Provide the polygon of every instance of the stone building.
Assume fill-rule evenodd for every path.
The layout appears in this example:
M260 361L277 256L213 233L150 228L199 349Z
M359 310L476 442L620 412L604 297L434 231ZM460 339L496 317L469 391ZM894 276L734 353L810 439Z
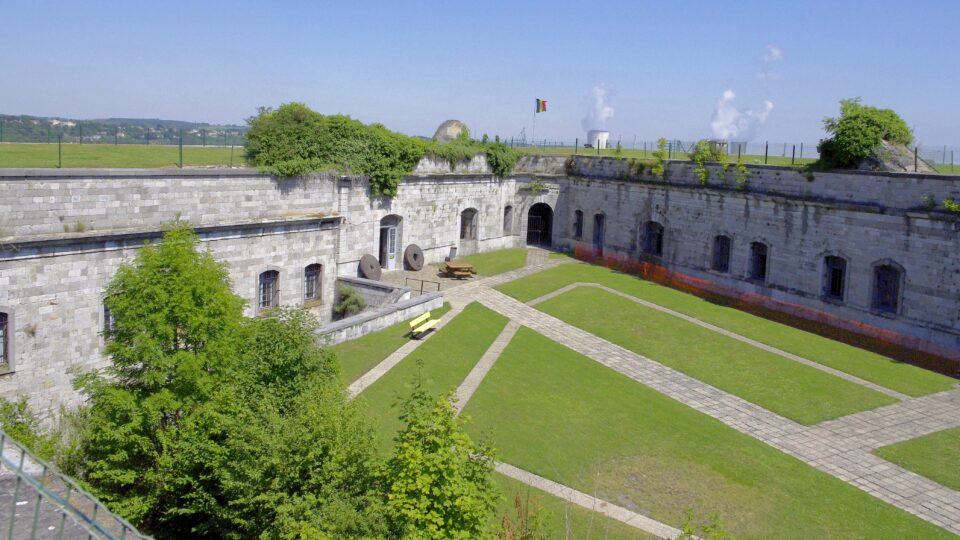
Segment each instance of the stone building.
M365 178L318 176L284 180L247 170L4 170L0 176L0 397L26 396L39 411L77 402L71 384L72 372L103 366L101 329L110 321L103 304L103 291L119 265L131 259L137 247L160 238L162 224L180 217L196 227L204 248L227 265L235 292L247 301L248 316L273 305L308 306L324 323L330 320L337 276L356 276L361 255L373 254L385 268L401 268L403 250L412 243L420 246L428 263L475 252L533 244L574 251L687 288L712 294L944 359L949 372L960 360L960 224L957 214L929 210L926 200L960 199L960 178L897 173L803 173L783 168L753 166L746 184L738 186L733 174L712 170L707 186L701 185L687 163L670 163L662 181L624 159L525 157L508 179L492 176L482 156L455 168L425 159L402 183L396 198L371 197Z

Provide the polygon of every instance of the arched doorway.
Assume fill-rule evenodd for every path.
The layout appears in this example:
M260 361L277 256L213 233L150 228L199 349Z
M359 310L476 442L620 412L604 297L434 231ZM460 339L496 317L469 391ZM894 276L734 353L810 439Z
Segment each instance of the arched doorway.
M388 215L380 220L379 235L378 257L381 268L388 270L396 269L400 256L399 251L402 244L401 231L401 227L402 219L396 215Z
M552 225L553 211L549 205L545 203L535 203L530 209L528 213L527 230L527 244L545 247L550 247L552 243Z

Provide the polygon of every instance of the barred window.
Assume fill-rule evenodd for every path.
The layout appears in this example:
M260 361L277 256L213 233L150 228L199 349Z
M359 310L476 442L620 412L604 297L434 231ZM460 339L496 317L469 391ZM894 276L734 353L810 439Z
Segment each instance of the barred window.
M663 252L663 247L664 229L662 225L654 221L649 221L644 224L643 235L643 252L649 255L662 256Z
M712 269L719 272L729 272L731 249L731 241L730 237L723 235L717 235L714 239Z
M582 238L583 233L584 215L581 210L575 210L575 218L573 228L573 233L574 239L578 240Z
M752 242L750 246L750 257L749 278L761 282L766 281L768 270L768 246L761 242Z
M841 301L844 299L845 285L846 260L841 257L835 256L827 256L824 260L824 265L823 288L822 293L825 298Z
M7 313L0 312L0 365L6 367L10 365L10 340L9 317Z
M873 309L888 313L896 314L899 310L900 290L900 285L902 277L902 273L897 267L888 264L880 265L874 267L873 299L872 304Z
M259 303L259 309L265 309L273 308L279 306L279 272L271 270L260 274L258 283Z
M305 267L304 274L304 301L319 301L321 298L321 287L322 265L318 264L312 264Z

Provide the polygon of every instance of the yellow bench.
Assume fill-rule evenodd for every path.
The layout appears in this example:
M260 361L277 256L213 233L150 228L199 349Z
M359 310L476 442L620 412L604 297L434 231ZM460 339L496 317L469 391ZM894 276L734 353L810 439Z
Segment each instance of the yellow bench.
M414 337L419 337L435 327L439 323L439 319L432 319L422 324L416 328L412 332Z
M414 329L419 326L423 323L430 319L431 315L429 311L413 319L409 323L410 330L413 334Z

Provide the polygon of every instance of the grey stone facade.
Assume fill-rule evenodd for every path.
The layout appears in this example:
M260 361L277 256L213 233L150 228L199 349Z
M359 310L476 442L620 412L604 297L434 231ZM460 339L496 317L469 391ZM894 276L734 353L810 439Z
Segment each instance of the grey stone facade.
M256 315L258 275L271 269L279 272L280 304L304 305L304 267L322 264L321 301L307 303L323 322L329 322L337 276L356 276L361 255L379 256L381 228L391 223L396 229L395 255L400 256L409 243L421 246L427 263L441 261L456 249L458 255L526 244L530 209L540 202L552 209L552 244L561 248L591 246L595 213L605 216L604 253L617 258L646 261L759 301L804 308L805 315L856 332L883 331L889 339L960 361L960 220L956 214L925 210L924 197L960 199L960 179L954 177L884 173L803 173L782 168L752 167L747 189L737 190L732 173L720 178L715 169L707 186L701 186L687 163L669 163L665 182L640 172L625 159L523 157L515 175L501 179L486 172L482 157L457 167L425 160L392 199L371 197L366 179L320 176L282 180L247 170L135 171L102 170L64 171L7 170L0 172L0 311L9 315L12 372L0 374L0 397L27 396L38 411L76 402L69 370L102 367L103 290L120 264L129 261L142 242L159 238L161 225L179 216L197 227L205 247L228 266L235 292L248 301L247 315ZM903 271L896 313L882 313L872 308L874 266L890 263ZM824 298L824 258L830 254L847 262L842 300ZM750 242L763 242L769 249L765 280L748 279ZM731 239L729 271L712 270L713 238L721 233ZM662 254L643 253L643 226L649 220L663 225ZM574 238L575 211L585 214L580 238ZM538 176L547 190L529 189ZM465 228L461 217L471 215L476 221Z

